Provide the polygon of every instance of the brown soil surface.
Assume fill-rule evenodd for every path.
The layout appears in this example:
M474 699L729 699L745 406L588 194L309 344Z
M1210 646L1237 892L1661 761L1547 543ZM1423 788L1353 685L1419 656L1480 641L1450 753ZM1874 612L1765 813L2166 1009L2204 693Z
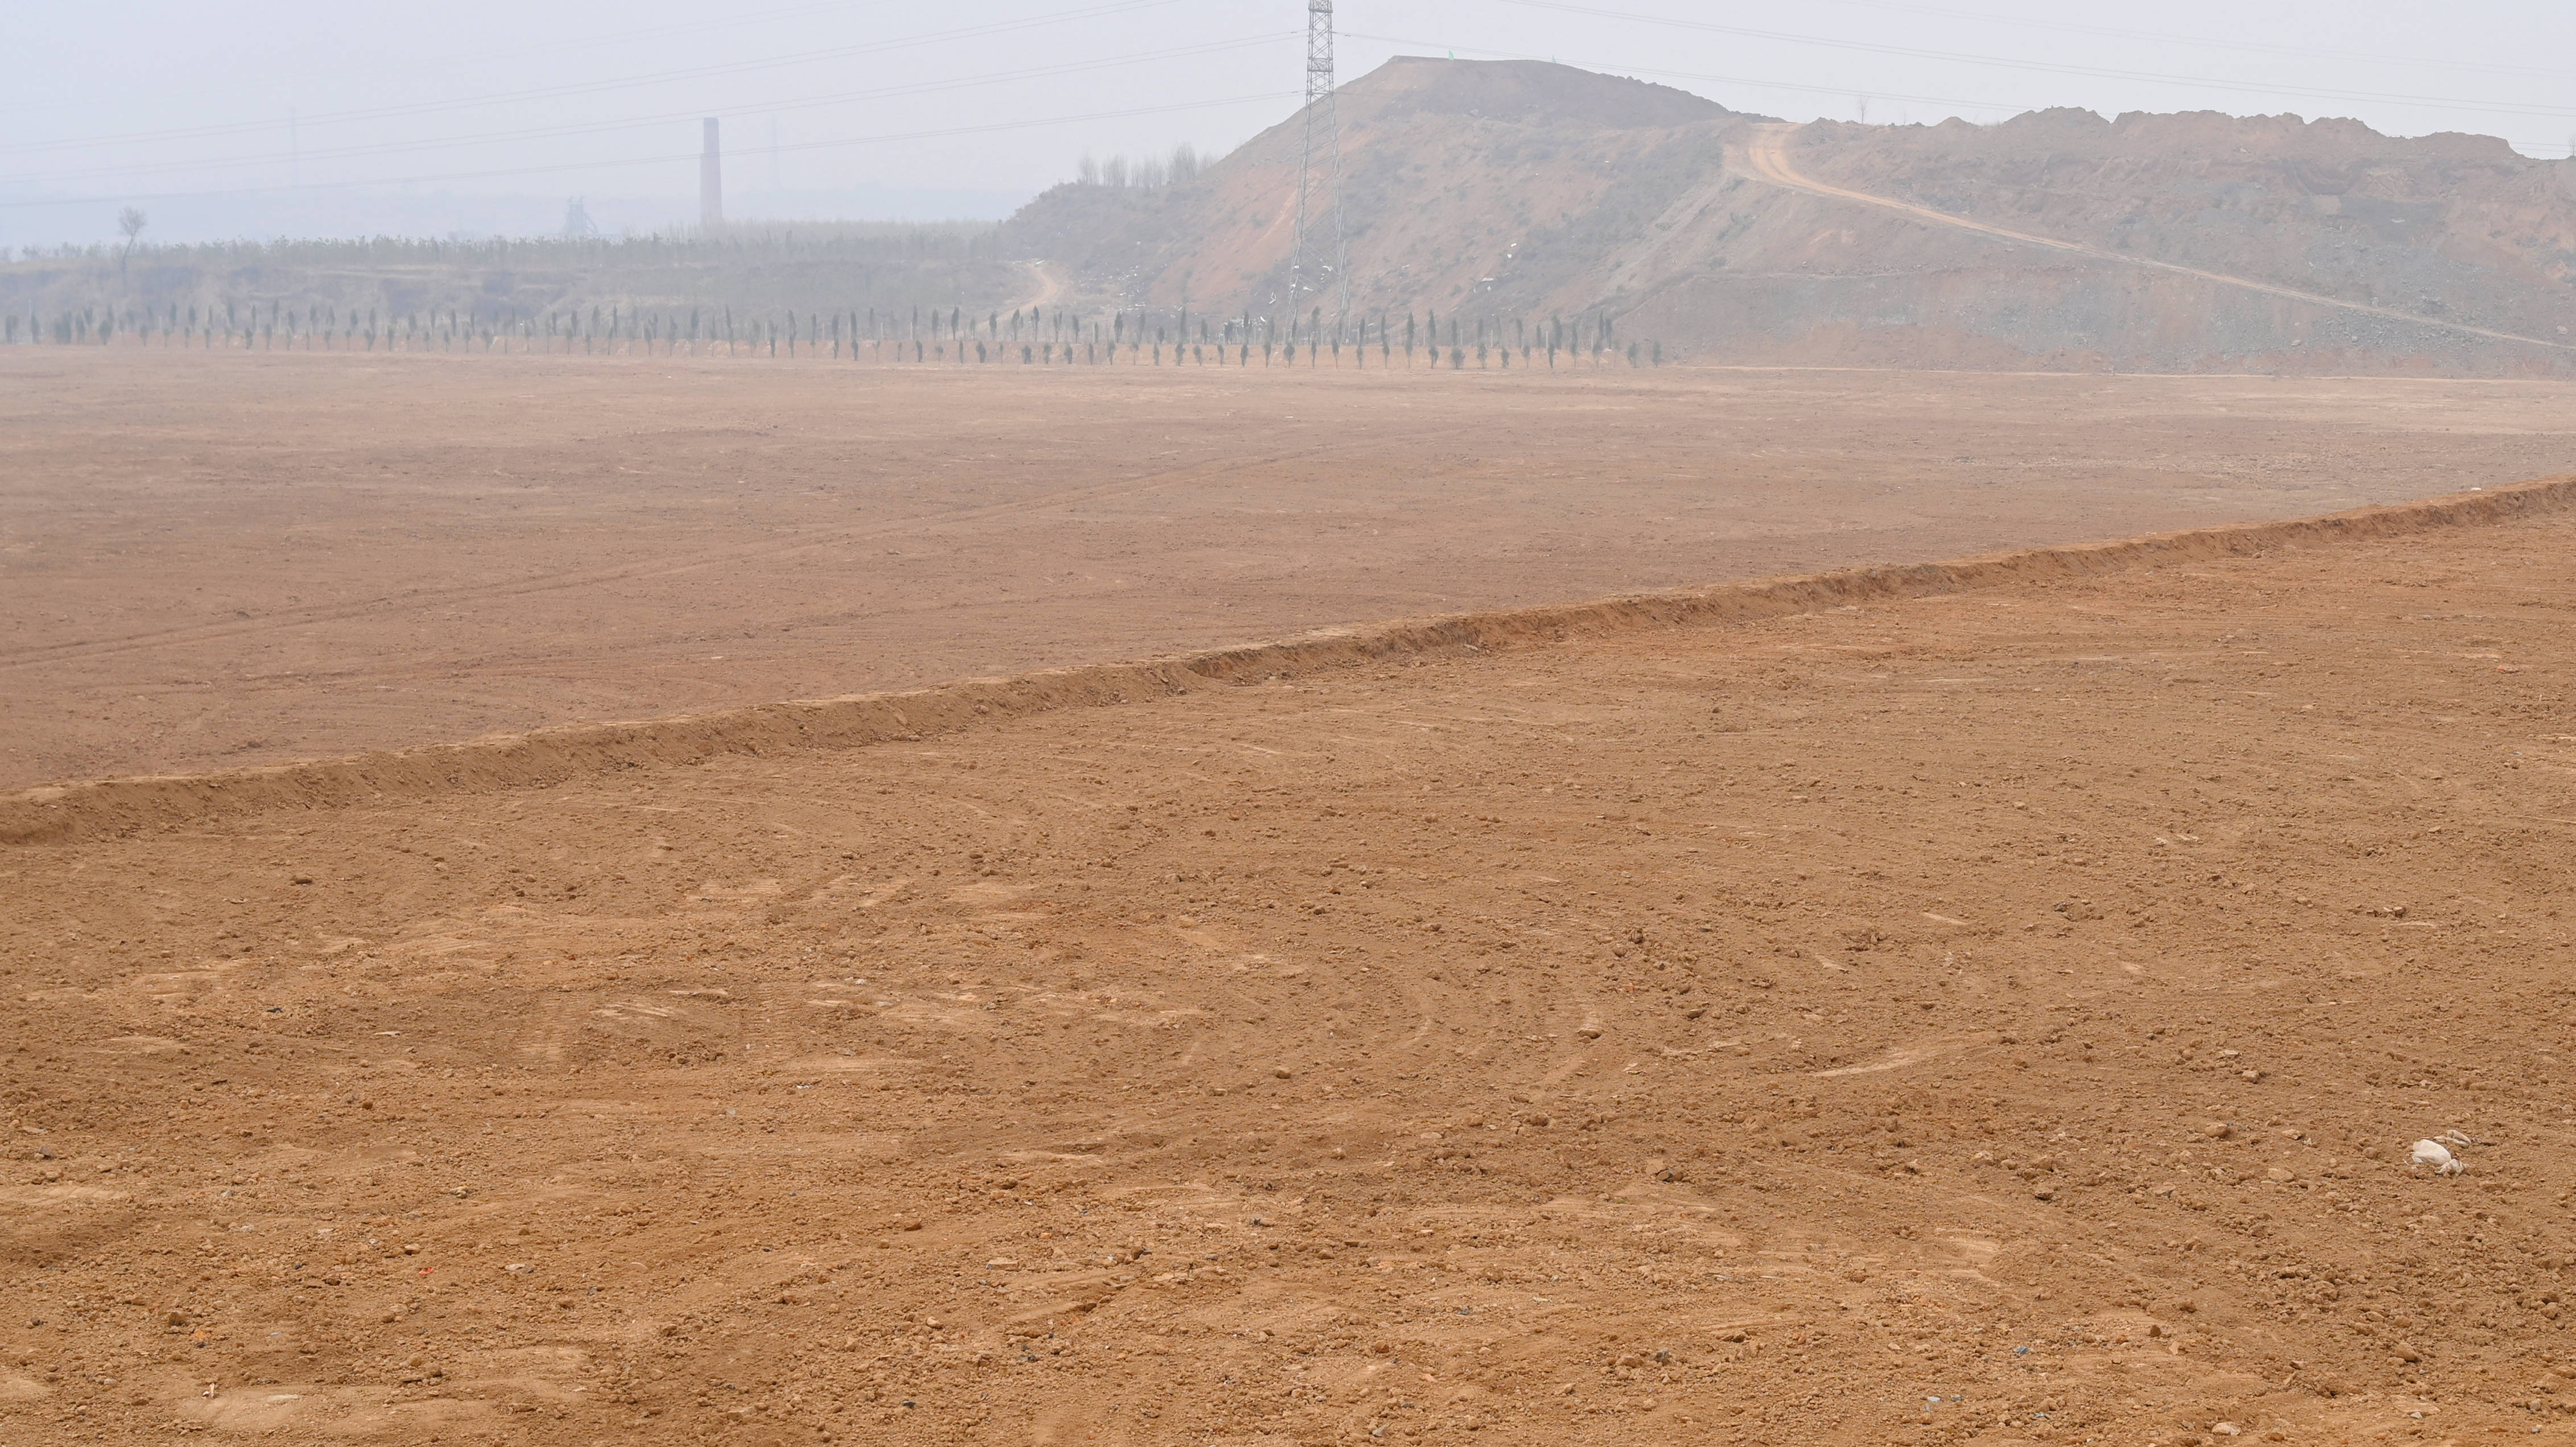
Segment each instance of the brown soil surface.
M591 719L643 717L1234 643L1329 624L2319 511L2564 469L2576 430L2576 390L2564 384L2236 378L2094 378L1817 371L1430 372L1127 367L953 370L725 361L162 352L0 348L0 788L88 776L274 762Z
M2569 1011L2576 517L2563 510L2475 526L2165 545L2166 566L1967 570L1986 586L1719 626L1637 625L975 721L910 743L713 758L0 853L0 948L16 1018L0 1211L0 1412L30 1441L230 1440L1125 1443L2570 1441ZM2409 1170L2410 1142L2456 1130L2465 1175Z

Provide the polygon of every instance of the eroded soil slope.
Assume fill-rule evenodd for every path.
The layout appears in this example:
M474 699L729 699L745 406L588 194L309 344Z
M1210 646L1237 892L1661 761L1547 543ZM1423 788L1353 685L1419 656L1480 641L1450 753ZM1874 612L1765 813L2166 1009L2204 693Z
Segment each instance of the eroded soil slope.
M464 1440L502 1442L2080 1442L2568 1440L2569 872L2576 743L2566 692L2575 521L2557 516L1813 614L1287 677L1026 717L876 749L781 754L375 807L263 813L214 829L9 850L0 860L0 951L11 1029L0 1410L30 1440ZM2408 1170L2410 1141L2457 1131L2465 1175Z
M1552 63L1397 57L1343 87L1338 97L1349 326L1385 313L1399 329L1426 311L1475 327L1610 317L1619 336L1704 361L2056 370L2238 370L2567 376L2576 357L2576 162L2523 157L2494 136L2385 137L2354 120L2042 111L1991 126L1816 123L1797 128L1789 150L1798 170L1841 185L2057 240L2100 245L2106 254L2081 258L1766 183L1741 161L1760 118L1684 92ZM1184 184L1149 190L1069 183L1038 196L1003 228L1007 244L1064 265L1095 303L1240 316L1275 327L1345 307L1338 282L1292 306L1287 287L1304 126L1292 115ZM2130 256L2288 286L2332 298L2322 305L2124 264Z

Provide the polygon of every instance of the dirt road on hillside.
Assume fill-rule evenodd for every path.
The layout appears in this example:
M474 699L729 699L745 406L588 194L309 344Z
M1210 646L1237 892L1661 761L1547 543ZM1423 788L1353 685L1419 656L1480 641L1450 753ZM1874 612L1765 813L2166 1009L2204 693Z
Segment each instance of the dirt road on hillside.
M1812 179L1797 171L1787 156L1787 142L1799 127L1784 124L1759 127L1743 151L1744 174L1779 186L1822 197L1864 204L1900 213L1925 223L1968 231L2010 242L2120 265L2164 272L2322 307L2420 325L2487 339L2525 344L2563 353L2576 352L2576 345L2562 339L2548 339L2490 330L2439 318L2341 299L2323 294L2012 229Z
M1028 271L1036 290L1020 305L1030 308L1042 308L1056 304L1069 290L1058 269L1043 261L1030 261L1023 264Z

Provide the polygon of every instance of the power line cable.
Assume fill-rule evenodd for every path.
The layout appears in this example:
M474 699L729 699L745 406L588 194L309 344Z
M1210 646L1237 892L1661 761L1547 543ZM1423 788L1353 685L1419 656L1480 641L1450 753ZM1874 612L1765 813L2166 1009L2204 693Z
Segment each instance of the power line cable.
M46 198L39 200L0 200L0 210L289 193L549 174L698 161L701 152L693 151L623 159L290 185L256 186L141 194ZM784 153L998 132L1295 99L1299 92L1268 92L1210 100L1014 121L793 143L776 148Z
M2390 104L2513 115L2576 116L2576 109L2536 105L2506 106L2462 99L2217 80L2198 77L2051 62L2019 60L1873 42L1814 36L1607 9L1560 0L1499 0L1505 4L1748 38L1926 59L2111 79L2175 84L2243 93Z
M2306 58L2354 60L2372 63L2534 77L2564 84L2576 80L2576 70L2442 60L2417 56L2406 57L2325 48L2181 36L2158 32L1980 12L1908 3L1903 0L1832 0L1837 3L1878 10L1938 18L2184 46L2199 50L2225 50Z
M1810 85L1762 77L1737 76L1586 60L1566 60L1560 57L1345 30L1344 35L1385 44L1511 60L1546 61L1607 73L1737 86L1753 90L1778 90L1846 98L1855 94L1854 87ZM2037 110L2040 106L2003 103L1989 98L1973 99L1874 89L1869 89L1867 97L1975 111L2019 113ZM2545 143L2507 141L2524 155L2554 147Z
M1294 31L1280 32L1089 61L839 93L766 104L758 108L764 115L811 109L862 100L893 98L1102 70L1246 48L1294 36ZM707 112L702 108L611 121L487 132L416 141L389 142L293 152L298 161L407 154L459 146L510 143L639 129L703 117ZM283 164L290 153L274 152L255 156L148 163L82 171L81 180L91 182L119 177ZM11 178L13 184L32 184L34 177Z
M713 29L741 29L776 20L811 14L818 11L850 9L849 0L825 0L819 2L748 14L728 13L718 18L680 22L586 35L584 42L593 45L627 44L657 36ZM482 48L440 56L406 59L406 66L417 71L437 72L463 64L513 59L529 55L558 53L562 47L558 42L501 49ZM0 115L93 108L123 103L114 97L0 105Z
M1509 60L1544 61L1607 74L1659 77L1740 86L1752 89L1782 90L1846 98L1856 94L1851 86L1808 85L1762 77L1738 76L1586 60L1567 60L1560 57L1345 30L1348 37L1386 44ZM1869 98L1958 107L1973 110L2014 112L2036 107L2015 106L1991 100L1936 96L1872 89L1867 92Z
M822 11L862 8L905 10L905 5L882 3L854 8L848 0L823 0L750 14L727 12L705 19L691 20L583 36L585 43L624 44L663 35L709 30L735 30ZM470 63L519 58L528 55L561 53L561 41L499 49L477 49L416 62L421 68L435 70Z
M484 96L325 112L297 118L300 126L392 118L532 100L542 100L743 74L786 66L841 59L961 39L969 39L1169 5L1179 0L1125 0L1023 19L745 61L729 62L598 81L566 84ZM0 146L0 154L28 154L157 141L192 139L277 130L277 122L268 120L60 141Z

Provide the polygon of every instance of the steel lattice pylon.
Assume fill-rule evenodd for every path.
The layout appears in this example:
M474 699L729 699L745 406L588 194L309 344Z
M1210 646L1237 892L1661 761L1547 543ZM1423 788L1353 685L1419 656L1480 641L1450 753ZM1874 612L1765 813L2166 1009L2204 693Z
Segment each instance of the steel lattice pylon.
M1291 343L1304 316L1306 296L1322 291L1313 274L1320 266L1315 256L1313 220L1319 205L1312 196L1320 125L1330 187L1320 206L1329 207L1331 226L1330 272L1335 282L1337 301L1334 325L1337 338L1348 309L1349 296L1340 195L1341 174L1333 51L1333 0L1307 0L1309 27L1301 164L1297 190L1296 229L1288 298Z

